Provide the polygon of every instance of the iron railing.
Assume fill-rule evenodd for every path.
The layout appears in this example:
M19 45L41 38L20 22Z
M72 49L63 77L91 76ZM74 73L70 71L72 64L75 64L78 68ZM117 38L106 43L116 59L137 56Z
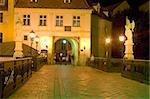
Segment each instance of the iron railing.
M0 61L0 97L3 98L4 98L11 94L15 89L21 85L31 76L32 72L31 68L32 64L32 59L30 58L24 58L20 59L15 59L14 61L14 59L2 61Z

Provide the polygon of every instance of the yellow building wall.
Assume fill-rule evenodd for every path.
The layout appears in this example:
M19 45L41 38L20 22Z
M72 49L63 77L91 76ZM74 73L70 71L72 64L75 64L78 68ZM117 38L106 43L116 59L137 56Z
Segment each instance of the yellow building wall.
M15 16L14 20L16 23L16 17L20 17L20 20L21 18L23 22L23 15L30 15L30 26L22 26L22 37L21 37L22 39L24 35L29 35L29 31L30 33L32 30L39 36L40 40L38 50L45 49L46 49L46 45L48 44L48 49L49 57L51 57L53 48L53 37L65 37L72 38L76 37L80 38L79 44L80 44L79 48L79 53L80 53L79 58L81 58L85 57L85 55L81 53L80 52L81 48L82 49L84 48L82 47L85 40L87 42L86 47L85 53L86 53L86 57L90 57L91 41L91 37L90 39L91 33L91 16L92 10L85 10L79 9L81 10L73 9L54 9L28 8L15 8L15 13L14 11ZM45 26L39 26L39 19L40 15L47 15L47 25ZM80 16L80 27L73 27L73 16ZM61 27L56 26L56 16L63 16L63 26ZM64 31L64 26L71 26L71 31ZM30 46L30 39L26 41L23 40L23 44L24 43ZM35 49L36 45L34 41L33 47L34 47ZM16 26L17 25L13 26L16 27ZM15 37L15 34L14 35Z
M3 42L15 41L14 40L14 16L13 18L14 14L14 5L13 7L14 3L14 0L8 0L8 11L0 11L1 12L3 12L3 16L4 20L3 18L3 23L0 24L0 32L4 33L3 34Z

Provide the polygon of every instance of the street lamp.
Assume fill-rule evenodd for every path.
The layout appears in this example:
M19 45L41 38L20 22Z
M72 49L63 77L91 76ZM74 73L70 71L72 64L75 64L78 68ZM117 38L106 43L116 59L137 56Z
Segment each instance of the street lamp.
M119 35L119 40L122 42L126 41L125 40L125 36L121 35L120 37Z
M29 35L31 42L31 57L32 55L32 47L35 36L35 32L32 30L29 34Z
M32 30L29 34L29 35L31 42L31 47L32 47L35 36L35 32Z
M105 42L106 40L106 44L109 44L111 40L110 38L106 38Z
M39 37L37 35L35 38L36 46L36 50L38 50L38 49Z
M106 46L106 56L108 59L109 55L109 45L107 44L110 44L111 40L110 38L106 38L105 40Z
M122 44L125 40L125 36L121 35L120 37L119 35L119 40L121 43L121 48L120 49L121 53L121 57L123 57L123 50L124 48Z

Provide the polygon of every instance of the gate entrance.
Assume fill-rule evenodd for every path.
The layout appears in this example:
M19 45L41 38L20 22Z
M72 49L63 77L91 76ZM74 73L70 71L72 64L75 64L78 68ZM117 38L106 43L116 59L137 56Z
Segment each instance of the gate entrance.
M54 60L55 64L75 64L76 66L78 59L78 44L76 40L69 38L62 38L58 39L55 43L54 41L54 51L53 49Z

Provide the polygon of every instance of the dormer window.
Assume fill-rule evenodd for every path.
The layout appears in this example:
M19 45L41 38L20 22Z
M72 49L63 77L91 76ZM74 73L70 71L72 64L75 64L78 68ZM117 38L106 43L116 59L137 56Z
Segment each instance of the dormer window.
M38 0L31 0L31 2L38 2Z
M64 3L71 3L71 0L64 0Z
M0 5L4 5L5 4L5 0L0 0Z

